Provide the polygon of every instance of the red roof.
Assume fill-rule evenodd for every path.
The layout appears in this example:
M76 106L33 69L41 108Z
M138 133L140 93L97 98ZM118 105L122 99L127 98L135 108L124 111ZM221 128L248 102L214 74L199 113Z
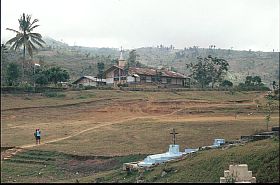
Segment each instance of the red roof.
M157 73L161 76L167 77L178 78L187 78L186 76L180 73L179 73L172 71L161 69L144 68L131 68L133 67L129 68L129 72L133 74L143 75L150 76L156 76L157 74Z
M114 65L112 66L106 70L104 71L104 75L105 74L111 71L112 70L117 69L115 68L123 70L123 68L116 65Z

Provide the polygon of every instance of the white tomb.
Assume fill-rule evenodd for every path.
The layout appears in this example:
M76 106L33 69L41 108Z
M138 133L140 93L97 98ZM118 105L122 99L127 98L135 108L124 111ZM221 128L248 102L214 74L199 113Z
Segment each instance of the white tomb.
M169 145L169 151L165 153L159 154L150 155L145 158L144 161L139 162L138 165L139 166L143 167L147 167L151 166L155 164L159 164L164 162L169 161L176 158L181 157L184 153L179 151L179 145L177 145L171 144L173 145Z
M238 164L236 165L231 165L229 166L229 170L225 170L224 173L224 177L220 177L220 183L232 182L239 183L256 183L256 177L253 177L252 175L252 171L248 171L248 165L246 164Z
M198 148L196 149L186 148L184 153L188 154L197 152L199 149Z
M225 139L214 139L214 141L212 147L219 147L224 144L225 144Z

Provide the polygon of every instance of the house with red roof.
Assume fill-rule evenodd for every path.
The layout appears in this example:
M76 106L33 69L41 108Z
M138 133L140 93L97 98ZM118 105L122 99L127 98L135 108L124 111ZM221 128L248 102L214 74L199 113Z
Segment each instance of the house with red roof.
M190 78L186 76L183 74L166 69L143 68L137 67L130 67L127 69L125 69L126 61L123 59L122 54L122 50L118 61L118 65L114 65L112 66L104 72L104 76L106 80L106 85L109 85L116 86L119 84L153 84L157 85L162 84L167 86L168 87L184 87L189 85Z

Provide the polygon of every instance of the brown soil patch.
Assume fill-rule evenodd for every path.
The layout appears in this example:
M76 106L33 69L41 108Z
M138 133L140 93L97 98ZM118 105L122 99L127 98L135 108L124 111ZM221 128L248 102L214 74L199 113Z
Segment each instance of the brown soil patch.
M54 106L44 106L21 108L15 108L8 110L2 111L1 119L2 123L2 146L19 146L23 148L36 147L33 134L35 128L39 127L42 131L42 138L41 145L59 142L66 140L71 140L78 136L104 128L110 128L111 125L115 125L129 121L134 122L140 119L152 119L160 121L172 121L176 120L187 121L199 121L197 122L212 120L210 121L233 120L264 120L263 115L257 108L255 102L244 99L234 101L228 100L219 102L215 101L197 100L182 99L182 98L160 100L155 94L142 98L131 97L126 99L114 98L104 98L99 100ZM237 119L234 115L238 112ZM247 113L255 113L249 116ZM13 137L16 132L17 137Z
M76 172L85 174L88 173L93 173L101 171L109 170L114 168L118 165L119 165L117 161L113 159L87 159L83 160L79 159L71 159L71 160L60 162L62 161L58 161L57 164L60 168L64 169L70 172L76 173L78 173Z

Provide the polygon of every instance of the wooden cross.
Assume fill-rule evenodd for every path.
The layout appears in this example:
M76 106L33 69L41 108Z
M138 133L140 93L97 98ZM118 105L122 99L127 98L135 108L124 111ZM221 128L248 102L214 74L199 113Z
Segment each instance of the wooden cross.
M176 140L175 135L179 133L176 133L174 127L173 130L170 134L174 135L173 136L173 143L175 146L175 138Z

